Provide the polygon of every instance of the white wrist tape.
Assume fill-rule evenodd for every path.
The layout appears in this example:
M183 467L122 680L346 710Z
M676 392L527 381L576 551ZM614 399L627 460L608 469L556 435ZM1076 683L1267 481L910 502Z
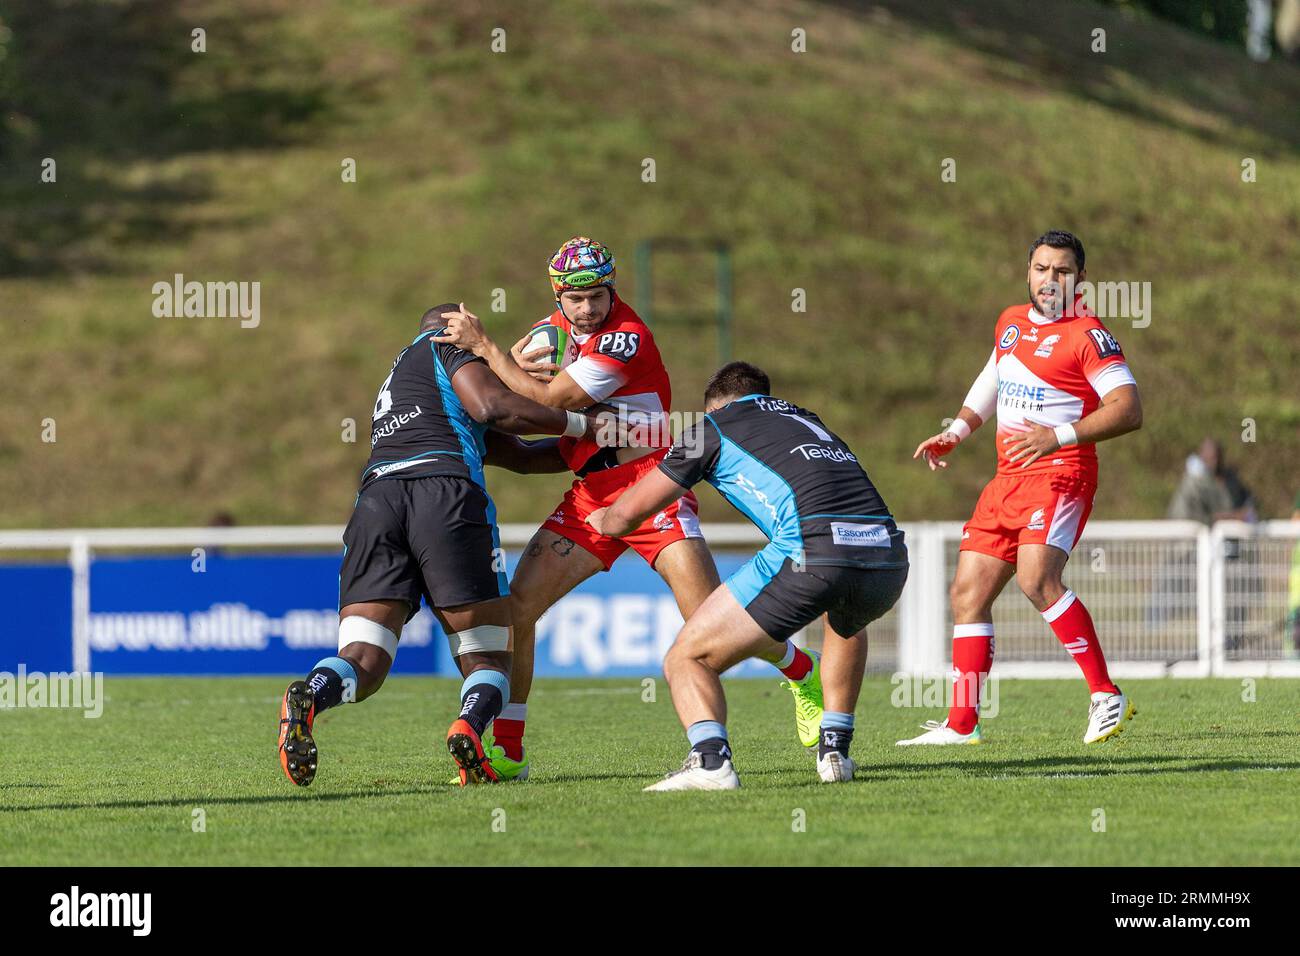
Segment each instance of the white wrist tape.
M971 435L971 427L963 420L959 418L954 420L946 429L946 433L954 435L959 443Z
M1060 446L1063 447L1077 443L1077 438L1074 426L1071 424L1064 424L1056 427L1054 431Z
M563 434L566 437L571 437L578 438L585 434L587 427L587 417L575 411L566 411L567 420L567 424Z

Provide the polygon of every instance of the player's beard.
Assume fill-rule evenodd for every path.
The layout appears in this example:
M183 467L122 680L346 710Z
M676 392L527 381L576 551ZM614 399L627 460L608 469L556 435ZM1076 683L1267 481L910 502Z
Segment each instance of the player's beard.
M1064 290L1058 285L1055 295L1056 307L1050 310L1045 309L1040 300L1039 294L1035 292L1032 286L1027 286L1033 308L1046 318L1059 318L1062 313Z
M608 317L607 313L598 319L571 319L572 326L577 333L585 335L590 334L596 331L604 324Z
M582 335L586 335L596 332L608 319L613 309L613 295L608 298L608 305L603 314L596 318L580 318L566 314L562 302L557 303L561 311L569 320L575 332Z

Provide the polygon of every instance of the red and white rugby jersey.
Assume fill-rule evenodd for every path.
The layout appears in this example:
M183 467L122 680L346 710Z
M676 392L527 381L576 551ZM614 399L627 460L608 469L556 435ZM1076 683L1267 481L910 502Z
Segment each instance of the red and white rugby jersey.
M1076 301L1073 315L1052 320L1041 315L1028 303L1005 309L997 321L994 351L965 403L987 420L996 400L998 475L1012 475L1064 471L1095 482L1098 476L1095 443L1069 445L1041 457L1027 468L1009 460L1004 438L1028 431L1032 422L1050 427L1075 423L1095 411L1104 396L1116 387L1136 384L1117 341L1101 321L1085 309L1082 301Z
M609 317L596 332L584 335L574 331L570 322L558 309L533 327L551 324L564 330L570 338L566 353L558 363L593 400L623 407L630 426L644 425L648 438L661 437L652 444L668 447L673 443L665 414L671 407L671 387L669 378L650 330L631 307L615 296ZM559 450L571 469L578 472L600 448L594 440L565 438L559 440Z

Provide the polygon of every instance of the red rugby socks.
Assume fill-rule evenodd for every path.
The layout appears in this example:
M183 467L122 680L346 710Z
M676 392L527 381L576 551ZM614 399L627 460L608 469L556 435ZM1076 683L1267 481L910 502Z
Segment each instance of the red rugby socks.
M523 761L523 740L527 711L527 703L508 703L493 723L493 735L495 743L503 748L506 756L512 760Z
M774 664L786 678L795 681L799 681L806 677L811 671L813 664L812 658L804 651L787 640L785 657Z
M994 653L993 623L973 623L954 625L952 651L954 690L948 718L948 726L959 733L966 734L971 733L978 722L978 709L981 684L990 671Z
M1070 589L1041 614L1081 669L1091 692L1118 693L1117 689L1110 679L1105 658L1098 640L1092 618L1083 603Z

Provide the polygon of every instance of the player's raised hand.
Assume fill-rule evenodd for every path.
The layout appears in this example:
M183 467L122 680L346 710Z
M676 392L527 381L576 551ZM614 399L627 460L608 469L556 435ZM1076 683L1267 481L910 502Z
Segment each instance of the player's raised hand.
M544 345L528 351L527 347L531 339L531 332L522 338L511 348L510 353L515 362L521 369L540 381L548 382L562 369L553 361L546 361L543 357L551 355L553 349Z
M947 468L949 464L941 459L954 449L959 442L958 438L949 432L945 431L932 436L919 444L913 456L913 460L921 458L928 464L931 471L935 471L939 468Z
M1007 460L1011 462L1020 462L1023 470L1043 455L1058 450L1060 443L1054 429L1035 423L1030 423L1030 431L1006 437L1002 440L1004 445L1010 445L1007 449Z
M434 336L434 341L456 345L462 349L480 356L489 340L480 320L461 303L459 311L443 313L446 324L444 331Z

